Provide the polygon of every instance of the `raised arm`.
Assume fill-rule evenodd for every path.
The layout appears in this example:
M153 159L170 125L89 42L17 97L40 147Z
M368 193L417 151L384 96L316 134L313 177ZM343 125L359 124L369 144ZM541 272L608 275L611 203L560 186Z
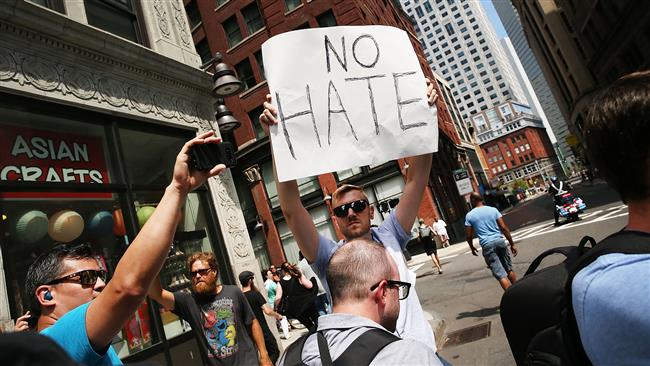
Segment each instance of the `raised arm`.
M397 206L396 217L403 229L407 232L409 232L414 223L429 176L432 162L432 153L410 158L406 181L403 193ZM427 84L427 91L428 101L430 105L434 105L438 98L437 92L430 80L426 78Z
M214 132L208 132L200 135L185 144L176 159L172 181L166 189L155 211L121 258L111 280L100 294L89 306L86 317L86 327L89 340L95 350L100 350L108 346L113 338L121 329L143 300L154 279L158 274L168 254L180 214L180 209L190 191L204 183L208 177L215 176L226 168L221 164L208 171L189 171L189 151L192 146L205 143L215 143L220 140L212 136Z
M273 171L277 189L280 206L287 223L296 240L300 250L310 263L315 261L318 250L318 246L319 240L317 231L312 218L301 202L297 181L293 180L284 182L278 182L274 156L273 158ZM264 104L265 109L260 118L261 123L268 135L268 125L272 125L277 124L277 110L271 103L271 96L267 94L267 100Z
M175 301L173 293L162 288L159 276L158 275L149 288L148 295L149 297L157 302L167 310L174 310L175 305Z

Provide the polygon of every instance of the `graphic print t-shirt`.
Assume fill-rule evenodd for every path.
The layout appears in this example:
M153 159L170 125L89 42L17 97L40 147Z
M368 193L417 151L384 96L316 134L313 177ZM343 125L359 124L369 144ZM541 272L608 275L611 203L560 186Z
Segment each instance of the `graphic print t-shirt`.
M253 311L239 288L235 286L224 285L220 293L214 296L205 297L183 292L174 292L175 305L174 312L190 324L196 337L204 357L209 365L249 365L258 364L257 350L248 333L247 328L255 318Z

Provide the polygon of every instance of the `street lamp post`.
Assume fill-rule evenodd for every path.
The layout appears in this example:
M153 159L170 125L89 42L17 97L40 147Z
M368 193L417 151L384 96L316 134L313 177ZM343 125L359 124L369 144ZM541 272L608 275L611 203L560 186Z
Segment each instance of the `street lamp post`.
M241 126L241 122L236 119L225 103L224 97L235 95L243 90L244 84L238 79L234 69L223 61L223 56L220 52L216 52L213 58L200 67L205 70L210 67L215 68L212 77L214 85L212 90L217 97L217 103L215 116L217 123L217 128L224 133L230 132L235 129Z

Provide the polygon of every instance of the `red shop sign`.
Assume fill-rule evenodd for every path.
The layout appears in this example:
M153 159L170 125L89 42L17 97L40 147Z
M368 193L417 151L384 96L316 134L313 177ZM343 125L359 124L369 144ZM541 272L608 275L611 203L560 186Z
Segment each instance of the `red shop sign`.
M5 181L101 184L110 183L102 140L98 137L2 125L0 129L0 180ZM0 193L1 198L112 198L112 193L69 193L51 192L43 193L21 192Z

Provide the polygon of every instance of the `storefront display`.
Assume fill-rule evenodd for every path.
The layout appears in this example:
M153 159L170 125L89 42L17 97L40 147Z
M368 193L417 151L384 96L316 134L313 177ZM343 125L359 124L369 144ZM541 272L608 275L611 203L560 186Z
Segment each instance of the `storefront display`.
M76 109L56 106L56 113L9 106L0 100L0 232L0 241L11 314L14 319L28 310L31 296L23 290L26 272L33 259L57 243L88 242L98 255L98 262L108 273L109 281L121 256L140 229L152 215L171 177L176 155L185 141L196 134L193 130L158 126L150 129L144 124L91 112L78 113ZM187 197L169 258L160 276L164 287L170 290L189 289L190 282L186 264L187 257L198 251L211 251L222 246L218 239L214 213L208 203L209 195L204 186ZM128 357L188 332L190 327L174 315L161 308L159 313L152 303L145 301L116 338L113 345L121 358ZM219 264L225 266L228 260L219 255Z

